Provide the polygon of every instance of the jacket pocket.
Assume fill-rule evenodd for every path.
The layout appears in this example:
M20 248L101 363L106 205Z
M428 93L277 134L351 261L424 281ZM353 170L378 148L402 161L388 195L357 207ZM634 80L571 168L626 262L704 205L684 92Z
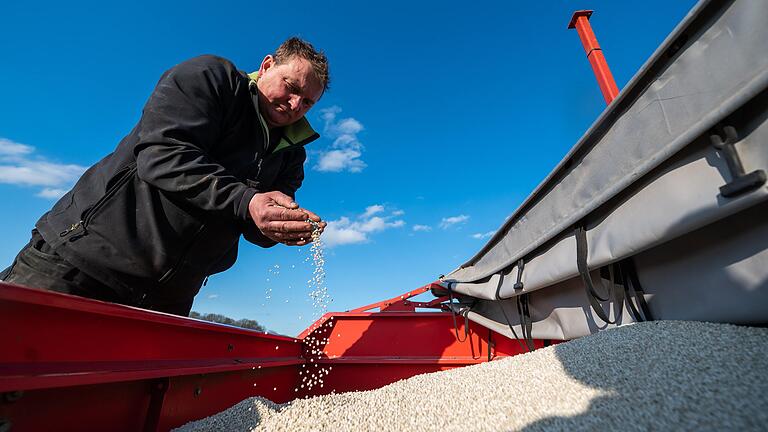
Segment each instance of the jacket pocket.
M116 174L107 184L104 196L100 199L90 208L85 211L82 218L84 228L87 228L88 224L102 207L126 184L130 181L132 177L137 171L136 163L134 161Z
M78 222L74 223L68 228L60 233L60 237L66 237L77 231L79 231L76 235L72 235L68 240L74 241L83 236L87 235L87 229L88 225L101 208L129 181L136 172L136 163L133 162L116 173L107 183L105 193L91 206L84 210Z

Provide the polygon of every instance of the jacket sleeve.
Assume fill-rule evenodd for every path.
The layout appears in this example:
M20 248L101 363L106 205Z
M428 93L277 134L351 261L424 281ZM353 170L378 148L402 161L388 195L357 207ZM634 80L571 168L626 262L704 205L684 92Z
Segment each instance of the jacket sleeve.
M290 157L286 157L286 161L272 187L269 189L279 191L295 199L296 192L303 182L304 176L304 171L303 166L306 159L306 153L305 148L301 147L290 152ZM251 219L243 223L242 229L243 237L248 241L259 246L267 248L276 245L276 242L266 237L259 229Z
M245 222L250 220L248 205L256 190L247 186L209 156L210 150L215 146L222 131L226 113L234 98L237 72L233 65L223 60L210 56L202 56L180 64L165 73L147 102L138 126L138 140L134 152L136 157L138 178L181 199L204 211Z

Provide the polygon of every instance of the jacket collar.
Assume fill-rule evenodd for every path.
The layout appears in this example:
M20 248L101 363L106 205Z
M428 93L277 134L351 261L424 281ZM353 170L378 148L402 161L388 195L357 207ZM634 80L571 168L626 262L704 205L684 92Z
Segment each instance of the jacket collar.
M292 146L303 146L321 137L312 127L306 117L302 117L297 121L289 125L282 128L282 135L278 144L272 152L273 153ZM252 95L252 99L258 116L261 122L265 123L258 106L258 95L256 87L256 81L258 78L258 72L248 73L249 83L249 89Z

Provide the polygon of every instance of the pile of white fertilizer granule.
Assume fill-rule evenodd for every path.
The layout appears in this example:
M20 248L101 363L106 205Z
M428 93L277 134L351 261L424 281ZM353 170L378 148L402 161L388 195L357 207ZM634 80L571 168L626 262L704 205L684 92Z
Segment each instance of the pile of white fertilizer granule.
M663 321L636 324L600 332L594 335L510 358L453 370L416 376L372 391L344 393L296 400L279 406L260 398L247 399L218 415L185 425L179 431L494 431L513 430L540 431L633 431L766 430L768 426L768 329L721 324Z

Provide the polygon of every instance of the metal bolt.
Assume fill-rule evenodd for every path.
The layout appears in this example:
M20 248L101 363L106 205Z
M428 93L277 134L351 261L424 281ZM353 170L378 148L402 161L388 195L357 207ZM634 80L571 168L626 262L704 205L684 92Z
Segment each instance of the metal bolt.
M232 351L234 350L234 345L232 344L228 344L227 349L227 350L231 352Z
M202 388L198 386L195 390L194 393L195 397L198 397L202 392Z

